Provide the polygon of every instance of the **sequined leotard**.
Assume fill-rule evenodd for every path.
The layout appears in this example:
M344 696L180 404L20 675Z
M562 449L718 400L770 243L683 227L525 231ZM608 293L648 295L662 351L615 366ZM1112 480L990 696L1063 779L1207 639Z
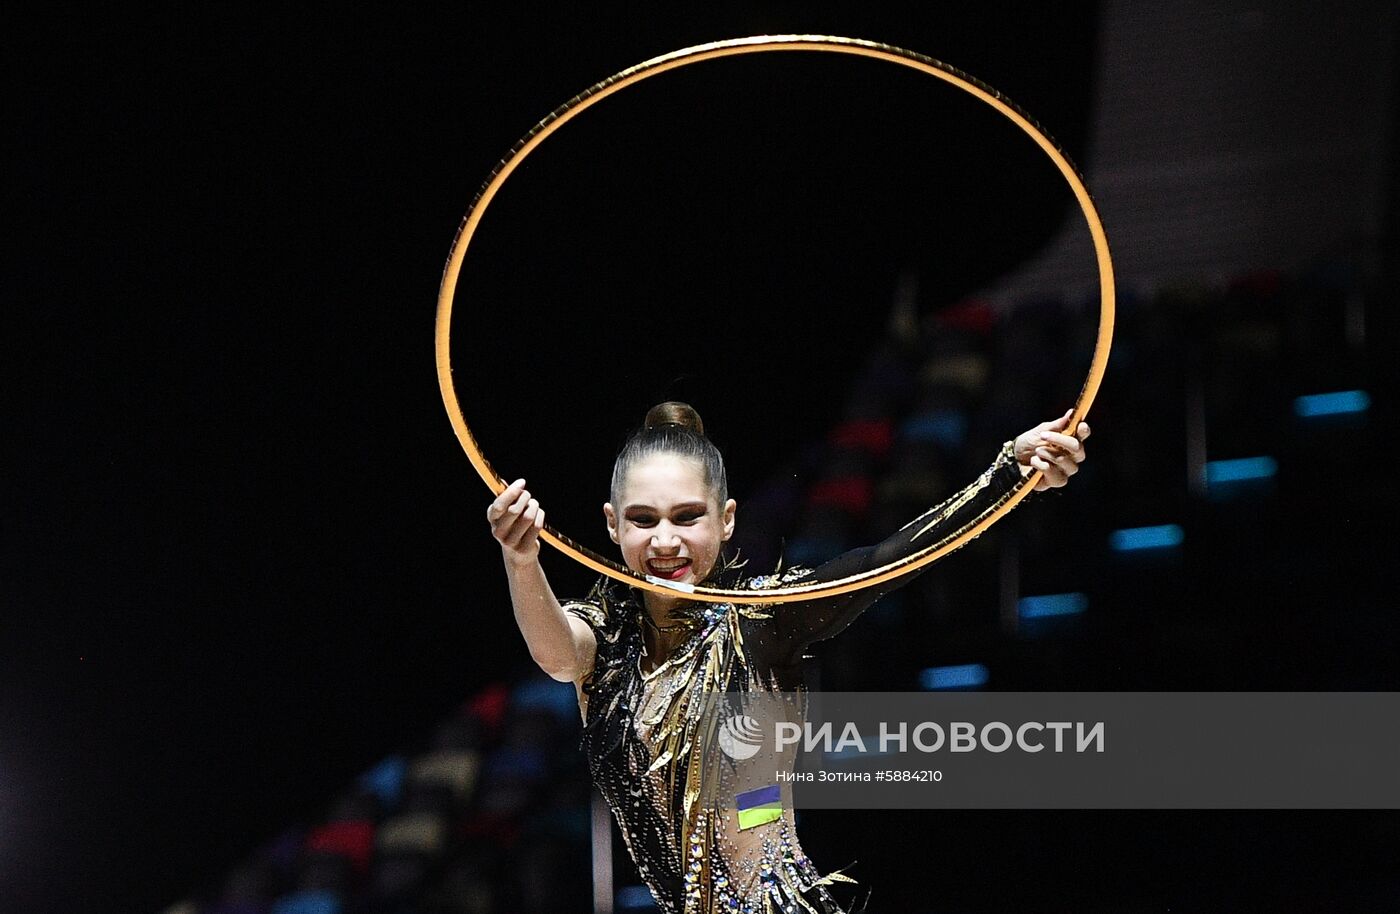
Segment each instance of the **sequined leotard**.
M839 872L822 874L801 850L787 803L780 817L756 827L740 828L735 809L708 809L701 799L707 780L717 777L716 752L692 751L694 746L713 746L713 724L696 698L702 691L802 691L802 654L808 645L841 632L872 602L912 577L906 575L894 581L839 596L785 604L688 603L681 606L688 630L684 639L655 670L645 673L641 592L608 578L601 579L584 600L565 603L563 609L590 624L598 642L594 666L581 682L582 743L596 785L614 813L631 855L663 914L710 914L714 912L846 914L829 888L856 881ZM905 526L881 544L851 551L814 569L795 568L738 582L735 588L768 588L796 582L834 580L886 564L950 537L1009 498L1023 478L1008 442L991 466L974 483Z

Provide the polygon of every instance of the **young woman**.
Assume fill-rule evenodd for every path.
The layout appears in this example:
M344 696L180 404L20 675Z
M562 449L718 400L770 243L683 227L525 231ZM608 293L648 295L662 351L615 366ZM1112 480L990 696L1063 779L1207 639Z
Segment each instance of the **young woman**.
M841 632L860 612L913 575L848 594L783 604L707 603L645 591L603 577L584 600L560 603L539 564L539 538L546 514L521 479L508 486L491 504L486 516L501 546L516 619L533 658L551 678L575 683L584 722L582 742L594 780L615 815L631 855L664 914L771 911L842 914L828 885L855 881L838 873L820 874L798 845L790 807L757 824L741 822L735 809L708 809L700 798L719 775L720 754L713 749L713 722L699 697L704 691L802 691L802 654L809 644ZM631 570L681 584L719 583L722 546L734 532L736 503L729 497L723 460L690 405L666 402L652 409L617 457L604 514L609 534ZM1063 486L1085 457L1086 422L1067 435L1069 412L1007 441L987 470L962 491L909 523L883 542L846 553L818 567L723 582L732 589L757 589L843 578L923 550L1009 497L1018 482L1036 468L1044 473L1036 490Z

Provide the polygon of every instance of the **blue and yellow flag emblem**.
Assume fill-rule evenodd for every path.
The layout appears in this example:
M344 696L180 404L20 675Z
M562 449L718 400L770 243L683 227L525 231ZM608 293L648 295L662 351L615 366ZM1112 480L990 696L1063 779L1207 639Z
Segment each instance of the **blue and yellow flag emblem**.
M740 793L735 797L740 831L746 829L771 822L781 817L782 812L780 786L776 784Z

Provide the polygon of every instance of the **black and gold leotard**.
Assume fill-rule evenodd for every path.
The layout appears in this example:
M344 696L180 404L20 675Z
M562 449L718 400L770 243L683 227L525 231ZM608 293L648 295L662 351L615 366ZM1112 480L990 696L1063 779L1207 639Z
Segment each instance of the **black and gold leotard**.
M641 592L611 579L602 578L585 599L564 604L564 610L584 620L595 631L597 650L594 665L581 684L582 743L595 784L613 811L632 857L663 914L709 914L713 912L847 914L831 888L856 881L838 871L824 874L801 852L789 803L773 820L741 829L736 809L706 808L707 782L719 776L713 719L699 699L701 692L802 691L802 655L809 644L838 634L874 601L912 577L908 574L894 581L839 596L785 604L683 603L686 637L656 669L645 673ZM1023 478L1008 442L991 466L969 486L878 544L848 552L814 569L799 568L743 580L736 587L758 589L808 581L835 580L888 564L953 535L1009 498Z

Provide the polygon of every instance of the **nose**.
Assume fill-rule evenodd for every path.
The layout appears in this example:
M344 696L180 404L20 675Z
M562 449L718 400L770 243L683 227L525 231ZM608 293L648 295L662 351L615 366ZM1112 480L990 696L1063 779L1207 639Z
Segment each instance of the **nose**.
M679 549L681 541L675 530L658 528L653 534L651 541L652 548L661 551L675 551Z

